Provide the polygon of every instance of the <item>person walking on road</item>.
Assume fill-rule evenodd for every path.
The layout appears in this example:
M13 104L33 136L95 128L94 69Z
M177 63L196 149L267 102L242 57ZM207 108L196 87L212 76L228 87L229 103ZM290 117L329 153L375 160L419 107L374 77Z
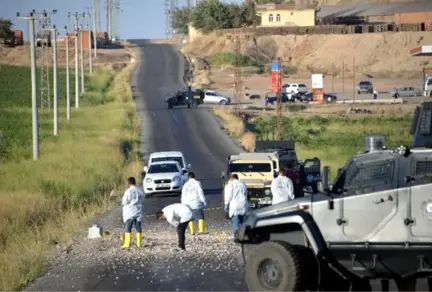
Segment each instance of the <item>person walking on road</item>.
M135 226L136 234L136 244L139 249L141 247L142 233L143 207L143 192L136 186L136 182L134 177L129 177L128 180L129 188L125 192L122 199L123 219L125 226L124 244L123 244L122 248L129 248L131 244L131 235L132 227Z
M273 205L276 204L288 201L288 200L292 200L295 198L294 193L294 189L292 180L285 175L285 169L281 168L280 167L277 178L273 179L272 183L271 184L271 192L273 197L272 202Z
M378 92L376 88L374 88L373 93L373 99L376 100L378 96Z
M181 203L189 206L193 211L194 215L194 219L198 219L198 234L207 234L206 227L205 228L204 209L206 206L206 201L202 187L200 182L195 179L195 172L188 172L188 181L184 185L182 189L181 199ZM195 227L194 220L189 222L189 228L192 235L195 235Z
M157 213L157 217L161 220L167 220L169 224L173 225L176 228L178 236L178 247L181 251L185 251L185 233L188 225L191 220L193 220L193 211L187 204L176 203L171 205L167 206L161 211Z
M225 200L225 210L228 210L230 219L231 217L233 222L233 227L234 233L238 230L241 224L243 224L245 214L247 213L248 209L247 188L243 182L239 181L237 174L232 174L228 183L225 189L226 193Z

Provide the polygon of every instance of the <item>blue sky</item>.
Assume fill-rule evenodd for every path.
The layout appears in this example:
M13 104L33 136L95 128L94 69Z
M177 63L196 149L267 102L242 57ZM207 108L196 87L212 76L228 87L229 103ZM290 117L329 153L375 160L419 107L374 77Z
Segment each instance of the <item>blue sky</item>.
M165 29L164 0L121 0L121 7L123 10L120 15L120 38L164 38ZM51 11L56 8L58 13L51 18L53 24L60 28L66 25L72 29L72 23L68 23L68 12L84 12L87 6L92 6L93 0L0 0L0 17L7 18L12 20L16 28L23 30L25 39L27 39L27 25L25 20L17 20L16 13L26 14L32 10L41 11L44 9ZM106 31L106 0L100 0L101 6L100 12L101 30ZM187 0L179 0L179 5L183 5ZM243 2L240 0L232 0L231 2Z

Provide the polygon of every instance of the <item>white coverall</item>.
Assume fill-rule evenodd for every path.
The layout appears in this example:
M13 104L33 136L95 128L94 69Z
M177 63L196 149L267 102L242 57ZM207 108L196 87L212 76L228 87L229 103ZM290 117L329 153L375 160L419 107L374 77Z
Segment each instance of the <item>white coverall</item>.
M190 178L184 185L182 189L181 200L181 204L185 204L189 206L192 210L202 209L206 207L206 201L202 187L200 182L193 178Z
M130 186L125 192L122 199L123 213L123 221L126 223L127 220L136 218L138 221L142 222L143 218L143 193L138 187L134 186Z
M276 204L288 201L288 200L292 200L295 198L293 192L293 184L291 179L285 176L280 175L272 181L271 187L272 197L273 195L272 204Z
M187 205L179 203L175 203L164 208L162 211L168 223L169 223L175 227L177 227L180 223L184 223L190 221L193 217L193 213L191 208Z
M225 196L225 205L229 205L229 217L231 218L237 215L245 215L248 210L247 188L244 183L238 180L233 180L226 185L225 191L226 195Z

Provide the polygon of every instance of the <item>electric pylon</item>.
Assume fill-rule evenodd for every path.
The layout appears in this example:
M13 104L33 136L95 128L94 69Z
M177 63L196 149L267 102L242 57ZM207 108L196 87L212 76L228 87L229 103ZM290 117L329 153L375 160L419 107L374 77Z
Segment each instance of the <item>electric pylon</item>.
M244 37L239 36L237 33L234 35L229 35L227 36L229 40L233 41L235 45L235 55L234 78L234 110L237 116L240 112L240 100L242 96L242 78L241 55L241 47L242 41L247 40L249 39L249 35L245 35Z
M37 46L41 46L42 50L41 54L40 69L40 81L39 85L40 95L40 109L51 109L51 91L50 66L52 62L50 55L50 50L52 37L51 26L51 21L50 17L58 11L54 10L51 12L46 12L45 10L42 12L34 12L34 15L38 18L37 39Z

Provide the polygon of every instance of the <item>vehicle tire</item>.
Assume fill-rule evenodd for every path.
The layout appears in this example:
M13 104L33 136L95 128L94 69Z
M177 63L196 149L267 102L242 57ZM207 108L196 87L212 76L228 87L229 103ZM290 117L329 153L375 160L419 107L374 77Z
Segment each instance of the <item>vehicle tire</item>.
M174 107L172 102L168 102L168 109L172 109Z
M227 105L227 102L225 100L221 100L219 103L219 105Z
M245 269L245 281L250 291L305 291L308 285L307 280L308 269L302 268L308 264L301 263L302 257L302 251L292 246L285 242L277 241L269 241L259 245L256 249L253 255L248 258Z
M361 93L361 91L356 92L360 95Z

